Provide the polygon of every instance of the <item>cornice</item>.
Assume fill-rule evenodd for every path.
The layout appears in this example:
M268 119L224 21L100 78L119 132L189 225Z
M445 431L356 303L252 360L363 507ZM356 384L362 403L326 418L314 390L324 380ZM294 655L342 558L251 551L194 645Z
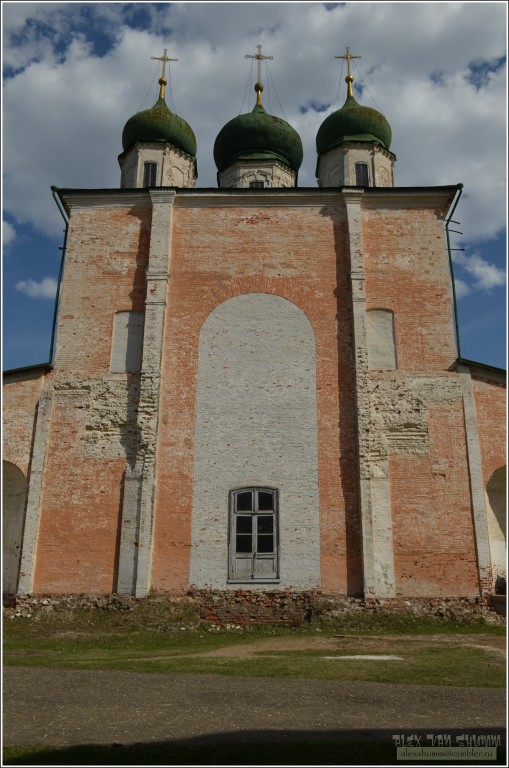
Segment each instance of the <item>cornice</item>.
M164 201L166 197L170 203L173 198L175 207L320 207L324 205L341 205L358 197L363 208L438 207L446 210L451 203L457 190L457 185L437 187L315 187L302 188L294 187L259 189L205 188L200 189L170 187L122 189L59 189L58 194L68 211L81 208L102 207L151 207L153 197L159 201Z
M148 188L139 190L60 190L59 194L68 211L76 210L80 208L109 207L152 207L151 199Z
M325 204L330 205L339 205L343 203L343 197L338 189L331 190L324 194L318 189L306 190L291 188L266 189L258 191L243 189L221 189L215 190L211 193L207 191L194 190L194 195L176 195L175 206L184 208L199 207L321 207Z

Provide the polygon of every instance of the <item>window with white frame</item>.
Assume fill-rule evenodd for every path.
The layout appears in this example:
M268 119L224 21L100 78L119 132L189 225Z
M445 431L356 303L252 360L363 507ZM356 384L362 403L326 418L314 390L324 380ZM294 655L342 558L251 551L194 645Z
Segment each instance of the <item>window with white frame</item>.
M249 187L251 188L264 188L264 181L257 180L249 182Z
M278 564L278 490L269 488L248 487L234 490L230 493L229 579L232 582L277 581L279 577Z
M157 162L145 162L143 170L143 187L151 187L156 186L157 178Z

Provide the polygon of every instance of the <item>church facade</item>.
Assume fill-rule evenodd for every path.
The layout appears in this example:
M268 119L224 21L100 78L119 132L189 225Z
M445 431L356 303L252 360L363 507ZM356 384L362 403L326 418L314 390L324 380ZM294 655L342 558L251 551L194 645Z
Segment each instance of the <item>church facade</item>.
M496 578L505 577L505 376L502 370L458 358L452 321L453 288L444 227L461 194L461 186L395 187L390 126L380 113L356 102L349 70L345 105L325 119L317 134L317 188L296 186L303 146L293 127L264 111L260 78L255 109L228 122L215 141L218 189L196 187L196 142L190 126L166 107L164 67L155 107L133 116L124 127L120 189L54 189L67 225L64 274L60 290L56 352L51 364L4 373L4 591L8 594L183 594L193 588L221 593L283 592L387 598L477 597L494 592Z

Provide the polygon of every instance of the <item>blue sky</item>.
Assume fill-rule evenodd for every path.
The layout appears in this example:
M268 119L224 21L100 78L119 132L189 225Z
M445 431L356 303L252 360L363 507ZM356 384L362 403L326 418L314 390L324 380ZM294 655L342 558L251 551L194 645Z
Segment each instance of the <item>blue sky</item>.
M397 186L464 184L464 192L454 217L462 234L454 234L455 264L462 357L500 367L506 367L506 111L507 107L506 68L507 6L505 2L429 3L85 3L3 2L2 7L3 49L3 116L2 135L3 179L3 367L9 369L48 361L56 284L64 224L51 195L51 185L78 188L116 188L120 182L118 163L123 125L132 114L153 104L157 97L157 65L150 56L160 56L164 48L179 61L170 67L171 105L192 127L198 140L198 187L217 186L212 150L216 135L231 117L254 106L250 61L244 58L260 44L273 59L263 73L265 106L276 115L284 116L301 135L305 153L298 186L315 186L316 132L326 115L345 101L345 70L334 56L344 54L346 46L361 57L352 68L359 101L382 111L392 126Z

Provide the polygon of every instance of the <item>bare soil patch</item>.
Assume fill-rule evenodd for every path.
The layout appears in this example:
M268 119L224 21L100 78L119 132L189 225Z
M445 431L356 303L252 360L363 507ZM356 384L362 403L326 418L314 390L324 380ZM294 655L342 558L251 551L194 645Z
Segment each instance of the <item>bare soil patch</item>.
M451 644L480 649L491 653L500 660L505 660L506 653L505 638L500 636L472 635L465 636L436 634L423 636L409 635L387 636L371 636L339 635L331 637L275 638L263 638L252 642L233 645L188 655L198 658L249 658L266 652L303 651L309 650L327 653L333 652L358 653L386 655L401 651L405 646L419 644L419 648L428 648L438 645ZM168 658L168 656L158 655L150 658L154 660Z

